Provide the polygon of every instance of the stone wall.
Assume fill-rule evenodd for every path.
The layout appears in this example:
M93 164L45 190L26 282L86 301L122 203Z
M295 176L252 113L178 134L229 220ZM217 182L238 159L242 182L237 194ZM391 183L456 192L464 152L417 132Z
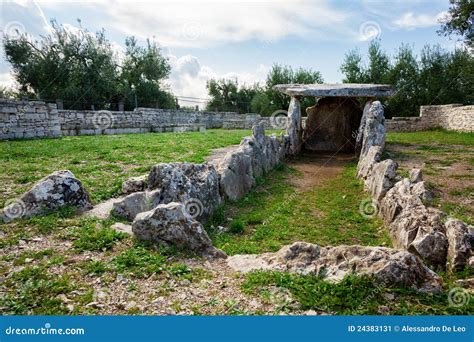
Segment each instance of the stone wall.
M56 105L50 105L40 101L15 101L4 99L0 99L0 140L11 139L50 137L56 137L61 135L61 133Z
M451 104L447 105L421 106L420 109L420 117L395 117L390 120L386 120L386 127L388 132L405 132L420 131L435 128L443 128L449 130L468 132L474 132L474 105L467 106L463 106L459 104Z
M76 110L58 110L55 104L49 104L39 101L19 101L0 99L0 140L13 139L47 137L57 137L63 135L87 135L133 133L158 132L171 132L200 131L213 128L236 129L249 129L258 122L263 121L266 128L271 129L270 118L263 118L257 114L241 114L230 112L214 112L140 108L133 111L98 111Z

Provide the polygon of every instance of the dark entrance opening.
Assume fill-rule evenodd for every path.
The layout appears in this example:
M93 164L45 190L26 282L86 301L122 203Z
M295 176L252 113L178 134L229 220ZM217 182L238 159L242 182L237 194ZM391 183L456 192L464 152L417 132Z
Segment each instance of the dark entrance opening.
M328 152L355 152L355 142L357 133L362 117L363 109L359 102L354 98L342 97L326 97L319 100L314 106L307 108L307 119L303 134L304 149L311 151Z

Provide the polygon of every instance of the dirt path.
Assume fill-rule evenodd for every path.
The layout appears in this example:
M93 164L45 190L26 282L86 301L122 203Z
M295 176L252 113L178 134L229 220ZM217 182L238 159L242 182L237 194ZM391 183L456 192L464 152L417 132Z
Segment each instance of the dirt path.
M290 182L298 191L307 191L319 186L329 179L335 178L343 172L344 166L355 159L354 154L315 153L307 152L303 152L296 158L288 162L288 166L295 169L300 172L300 176L292 178Z

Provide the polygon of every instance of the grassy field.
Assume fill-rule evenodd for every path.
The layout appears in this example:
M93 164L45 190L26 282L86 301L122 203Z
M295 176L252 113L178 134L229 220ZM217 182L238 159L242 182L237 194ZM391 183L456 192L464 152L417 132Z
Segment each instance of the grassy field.
M394 159L399 165L399 172L405 176L412 167L422 168L425 180L434 193L435 197L434 206L444 211L450 216L464 221L470 224L474 224L474 133L459 133L436 130L432 131L409 133L391 133L387 135L386 157Z
M242 137L250 134L250 131L236 130L209 130L204 133L195 132L191 133L161 133L93 136L63 137L56 139L44 139L32 141L9 141L0 143L0 161L2 168L0 175L0 182L3 186L0 190L0 202L2 206L7 199L17 196L29 188L36 181L52 172L62 169L69 169L81 180L90 193L93 201L97 202L112 197L117 194L124 179L129 177L147 173L152 165L161 162L181 161L196 162L202 162L212 149L239 143Z
M340 284L331 284L320 278L268 272L259 272L238 276L214 264L210 267L203 261L183 251L146 246L109 227L116 221L77 216L69 207L56 213L0 225L0 313L6 314L253 314L304 313L309 310L319 313L364 314L473 314L474 300L459 308L448 304L448 291L456 287L455 280L472 276L467 270L454 274L443 274L445 292L435 295L393 288L381 288L371 278L349 276ZM355 164L349 161L339 174L320 183L317 188L296 191L290 180L303 177L298 170L283 164L257 181L259 185L243 199L233 203L227 203L218 210L207 227L215 244L230 254L275 251L283 245L300 240L326 245L351 244L374 245L391 245L379 218L363 216L359 210L360 203L367 198L360 182L354 178ZM0 158L2 163L0 204L26 190L37 180L58 169L70 169L82 180L96 203L116 195L122 180L130 176L146 173L150 166L158 162L175 161L202 162L211 149L237 143L250 131L229 131L211 130L205 133L159 134L69 137L31 141L0 142ZM473 134L458 134L439 131L387 135L387 154L401 163L402 173L415 163L423 162L427 180L437 191L436 204L443 208L452 205L452 214L472 220L470 203L465 204L466 188L472 187ZM231 229L225 233L217 233L211 226L223 225Z
M303 241L325 245L355 244L391 246L390 240L381 220L375 217L365 217L359 210L361 201L368 199L363 190L363 184L354 177L356 165L351 161L343 168L343 172L335 178L330 178L318 186L307 191L296 191L288 179L301 176L295 170L282 165L261 180L259 185L244 198L236 203L228 203L217 211L209 225L227 225L227 218L232 218L230 225L231 232L226 233L212 233L215 245L231 255L276 251L284 245L297 241Z

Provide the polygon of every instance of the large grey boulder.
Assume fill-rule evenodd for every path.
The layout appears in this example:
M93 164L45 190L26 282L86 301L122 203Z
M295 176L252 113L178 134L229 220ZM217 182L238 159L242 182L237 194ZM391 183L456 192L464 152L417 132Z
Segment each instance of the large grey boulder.
M423 264L419 258L409 252L395 249L380 247L349 246L323 247L313 244L302 242L298 242L282 247L278 252L255 255L237 255L229 257L227 261L230 267L237 271L244 272L259 270L267 270L303 274L324 275L328 281L340 281L343 277L354 273L360 275L373 275L386 285L391 285L417 289L421 291L436 292L441 291L441 278Z
M452 219L450 219L445 222L447 241L448 239L448 249L447 260L450 269L463 269L468 262L470 257L473 255L474 243L474 228L470 228L463 221Z
M30 190L25 193L18 199L6 205L4 209L0 211L0 219L6 222L19 218L39 215L51 210L55 210L67 206L72 206L82 211L92 208L89 196L82 184L69 170L61 170L53 173L45 177L36 183Z
M377 202L381 200L384 197L388 190L392 188L396 181L397 177L396 171L399 165L390 159L388 159L381 162L374 164L371 170L369 175L365 181L365 188ZM369 152L370 155L370 149Z
M156 208L146 212L139 213L136 217L132 224L132 231L137 239L154 243L159 245L172 246L188 249L205 257L226 257L224 252L214 247L209 237L201 223L193 219L187 215L185 206L181 203L172 202L167 204L159 204Z
M207 163L200 164L196 164L184 162L178 163L161 163L153 166L148 177L148 182L147 186L149 190L156 190L156 196L154 196L154 206L157 204L164 204L172 202L180 202L184 204L190 216L200 221L206 220L217 206L221 203L221 198L219 190L219 177L215 167Z

